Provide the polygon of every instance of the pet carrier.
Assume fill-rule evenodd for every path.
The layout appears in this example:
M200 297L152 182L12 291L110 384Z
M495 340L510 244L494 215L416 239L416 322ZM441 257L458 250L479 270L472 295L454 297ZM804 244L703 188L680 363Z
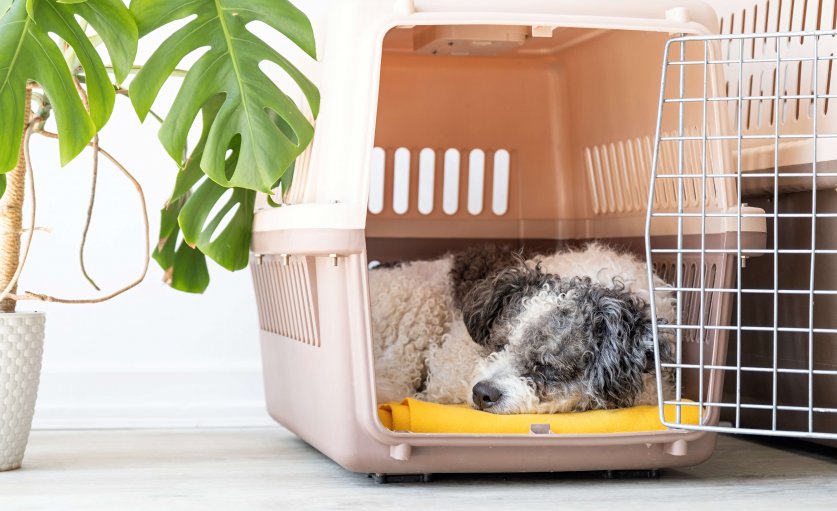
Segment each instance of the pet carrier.
M591 239L606 239L643 255L648 244L656 271L679 286L678 327L696 323L707 328L677 330L682 391L675 401L683 407L689 398L704 406L702 425L718 426L718 408L707 405L721 400L722 372L708 370L725 362L728 330L709 327L729 325L734 300L723 292L735 284L743 257L756 256L763 245L765 219L759 209L743 206L733 164L733 143L712 139L695 127L710 126L713 134L729 130L728 106L719 102L686 102L687 97L719 96L724 90L723 65L682 66L659 87L664 49L667 62L721 60L721 43L709 42L694 51L681 44L666 45L672 34L714 34L719 30L715 12L701 1L575 1L360 0L335 2L321 54L322 109L312 147L298 162L293 186L285 193L286 207L258 211L254 226L252 267L258 304L268 410L277 421L345 467L353 471L388 474L645 469L693 465L711 456L716 433L674 427L654 433L556 434L534 424L530 434L423 434L389 431L378 420L371 344L367 262L428 258L472 244L496 240L552 248ZM660 97L683 99L671 105L657 123ZM658 161L654 193L648 195L653 161ZM654 211L646 240L646 209Z
M837 10L833 1L789 2L719 2L722 36L677 39L666 56L666 77L697 71L712 65L723 66L725 82L720 94L697 90L677 98L665 98L664 108L677 118L680 105L699 106L720 105L730 123L720 131L688 125L675 136L662 138L679 147L694 144L700 150L714 139L729 144L733 160L724 172L742 200L767 212L752 214L735 212L724 219L735 222L764 217L767 224L766 246L747 262L747 253L725 252L744 259L729 286L714 290L714 295L731 302L735 311L729 324L711 324L684 317L674 327L685 336L696 330L700 334L723 331L730 335L728 358L719 365L698 367L684 360L673 365L679 373L724 373L725 391L719 401L704 400L697 405L720 410L727 425L703 428L724 431L800 437L837 445L837 270L837 240L835 236L837 169L837 121L835 117L834 62L837 51ZM678 278L676 285L685 301L706 303L704 289L695 289ZM710 46L721 49L718 57L691 59L675 55L680 45L699 54ZM704 168L697 187L711 187L713 170ZM717 215L701 212L696 219L709 222ZM689 170L676 166L678 177ZM688 184L689 179L674 179L678 183ZM668 181L659 173L656 182Z

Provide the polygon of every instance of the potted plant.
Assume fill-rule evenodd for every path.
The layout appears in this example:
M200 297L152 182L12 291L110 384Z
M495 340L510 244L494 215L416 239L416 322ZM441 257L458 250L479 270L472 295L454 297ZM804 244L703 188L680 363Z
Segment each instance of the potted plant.
M100 154L112 162L134 183L142 199L142 189L126 168L102 148L97 134L108 121L117 97L128 96L140 118L145 120L163 84L172 77L182 80L179 91L167 114L160 117L159 140L178 165L173 194L161 211L160 238L152 257L166 270L167 283L179 290L200 293L209 285L206 256L232 272L247 267L256 193L270 194L280 181L290 179L289 168L312 139L312 120L258 67L262 61L274 62L291 77L305 96L313 119L319 110L319 93L315 85L277 51L246 28L248 23L259 21L280 32L314 59L316 49L309 19L287 0L133 0L128 8L121 0L0 0L0 244L0 471L19 468L29 433L39 378L44 332L44 314L15 311L18 300L37 300L70 303L94 303L110 299L138 284L146 274L119 290L90 299L67 299L16 289L35 226L35 193L28 147L31 136L56 137L63 166L89 146L93 152L94 183L87 223L95 195L95 176ZM195 17L167 38L143 65L134 66L138 39L164 25L189 17ZM209 48L188 70L176 69L183 56L203 47ZM187 149L187 134L200 112L203 131L197 143ZM23 198L27 194L33 207L24 226ZM106 66L98 51L101 45L113 64ZM84 270L85 228L79 255ZM46 129L49 118L55 117L55 131ZM121 84L134 74L127 89Z

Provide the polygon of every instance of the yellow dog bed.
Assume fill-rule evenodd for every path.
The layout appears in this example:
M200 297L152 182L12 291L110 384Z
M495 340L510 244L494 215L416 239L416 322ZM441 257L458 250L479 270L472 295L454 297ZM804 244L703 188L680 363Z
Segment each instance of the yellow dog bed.
M388 429L418 433L528 434L532 424L549 424L552 433L567 434L617 433L658 431L666 429L659 421L658 406L639 406L615 410L596 410L578 413L498 415L475 410L465 405L441 405L408 398L400 403L387 403L379 406L378 413L381 421ZM681 423L686 424L697 424L699 420L698 406L681 406ZM668 404L665 409L666 421L675 421L677 407Z

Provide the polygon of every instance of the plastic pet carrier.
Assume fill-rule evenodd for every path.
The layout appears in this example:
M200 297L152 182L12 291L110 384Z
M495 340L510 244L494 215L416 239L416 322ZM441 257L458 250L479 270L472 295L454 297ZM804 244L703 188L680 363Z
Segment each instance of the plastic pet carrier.
M689 43L672 35L717 35L720 26L715 11L701 1L573 1L360 0L336 2L321 43L319 69L314 70L324 97L312 147L298 160L293 186L284 193L285 207L260 210L255 217L252 267L259 310L267 403L271 417L351 471L385 474L653 469L699 464L711 455L720 418L725 371L730 338L745 328L733 311L742 292L743 263L773 258L765 253L766 213L742 202L742 151L749 147L737 112L751 99L738 98L739 87L726 79L728 41L709 39ZM489 240L556 248L593 239L606 240L649 258L654 270L675 286L678 302L677 322L656 327L676 330L678 391L673 405L701 407L700 430L680 424L680 411L666 430L646 433L556 434L534 427L529 434L422 434L387 430L378 419L373 365L367 273L368 262L423 259ZM735 92L738 107L714 100Z

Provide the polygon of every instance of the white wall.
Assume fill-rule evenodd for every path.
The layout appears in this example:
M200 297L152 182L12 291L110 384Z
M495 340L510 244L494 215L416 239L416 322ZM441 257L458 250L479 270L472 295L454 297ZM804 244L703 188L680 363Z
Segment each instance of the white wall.
M47 335L42 378L34 424L35 428L259 425L272 423L264 410L256 310L249 270L231 274L217 267L211 268L212 285L204 295L190 295L175 291L162 284L162 271L152 262L147 279L138 287L112 301L100 305L20 304L19 309L47 311ZM50 231L36 233L28 264L21 280L21 289L68 297L88 297L96 294L83 278L78 263L78 249L91 181L90 154L86 153L64 168L60 168L56 142L38 137L32 141L32 155L36 176L38 214L37 225ZM143 230L138 200L130 184L107 161L101 161L99 175L99 187L87 252L88 269L104 290L115 290L136 277L143 262ZM152 229L152 244L156 242L160 209L170 192L177 168L156 139L157 123L150 118L141 126L127 99L121 97L109 125L101 134L101 145L120 159L144 186ZM297 1L315 19L328 6L328 0ZM164 34L154 34L141 45L138 63L146 60ZM157 106L162 112L173 97L170 87ZM278 47L287 47L287 41L277 36L270 36Z

